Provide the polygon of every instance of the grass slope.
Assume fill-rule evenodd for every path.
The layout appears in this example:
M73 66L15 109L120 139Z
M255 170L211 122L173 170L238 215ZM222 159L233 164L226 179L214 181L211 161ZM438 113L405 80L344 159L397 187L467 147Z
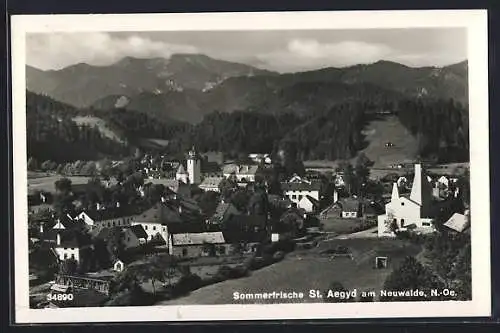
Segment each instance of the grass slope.
M366 127L363 132L366 136L366 140L369 144L362 152L374 163L373 168L387 168L393 164L413 162L417 154L418 143L416 139L399 121L396 116L387 116L371 121ZM394 147L387 147L384 145L388 142L394 143Z
M124 139L118 134L109 128L105 120L98 117L92 116L77 116L71 119L78 125L83 125L92 127L96 127L102 135L120 143L125 143L126 140Z

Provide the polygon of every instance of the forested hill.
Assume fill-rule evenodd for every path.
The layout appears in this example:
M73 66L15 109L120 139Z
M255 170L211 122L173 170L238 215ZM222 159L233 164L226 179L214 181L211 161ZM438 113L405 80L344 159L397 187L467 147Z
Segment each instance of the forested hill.
M361 132L377 111L391 111L397 114L400 121L419 141L419 152L422 157L431 158L439 156L446 161L468 160L468 109L451 100L447 101L418 98L408 99L390 99L374 97L360 101L350 100L324 108L316 108L314 112L296 112L262 113L251 110L228 112L213 112L205 116L201 122L195 125L173 120L162 121L143 113L122 109L97 110L89 109L78 109L43 96L27 92L28 155L40 161L51 160L58 162L82 159L94 159L104 156L121 156L127 154L144 138L154 138L168 141L168 147L163 148L165 153L177 154L195 145L202 151L222 151L234 155L260 152L269 153L286 144L293 144L301 159L349 159L368 144ZM73 120L75 116L86 116L99 117L118 136L125 138L126 145L104 136L97 128L77 125Z

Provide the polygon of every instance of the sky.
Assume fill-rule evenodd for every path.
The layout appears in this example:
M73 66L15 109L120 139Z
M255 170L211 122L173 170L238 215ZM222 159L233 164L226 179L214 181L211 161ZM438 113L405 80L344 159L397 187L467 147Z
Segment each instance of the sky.
M27 64L44 70L59 69L78 63L106 66L118 61L126 56L141 58L168 57L175 53L196 53L205 54L217 59L239 62L279 72L292 72L329 67L341 67L371 63L381 60L394 61L412 67L435 66L444 66L462 61L467 59L467 31L463 28L413 28L409 29L321 30L247 31L212 31L195 32L191 31L169 32L96 32L74 33L46 33L28 34L26 42L26 57Z

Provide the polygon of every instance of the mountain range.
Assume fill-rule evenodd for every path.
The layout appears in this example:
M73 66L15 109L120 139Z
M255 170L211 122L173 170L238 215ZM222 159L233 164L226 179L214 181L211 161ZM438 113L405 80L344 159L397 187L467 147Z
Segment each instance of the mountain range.
M272 114L291 112L302 115L329 108L334 105L348 101L359 100L392 101L404 98L451 99L466 105L468 98L468 61L444 67L429 67L413 68L398 63L386 61L340 68L327 68L303 72L282 74L242 64L218 60L199 54L176 54L167 59L162 58L142 59L127 57L109 66L97 66L81 63L58 70L43 71L27 65L26 72L28 90L80 108L108 109L121 108L138 111L163 120L173 119L193 123L199 123L206 114L213 112L251 111Z

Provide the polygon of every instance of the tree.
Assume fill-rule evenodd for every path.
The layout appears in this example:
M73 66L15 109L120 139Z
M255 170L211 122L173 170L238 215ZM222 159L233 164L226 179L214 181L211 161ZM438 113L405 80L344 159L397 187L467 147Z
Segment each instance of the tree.
M231 199L231 203L241 212L246 212L250 198L250 195L247 190L243 189L239 189L232 195Z
M388 276L384 284L384 289L388 291L409 291L418 289L425 292L427 295L420 297L403 295L399 296L384 297L383 300L388 301L419 301L429 300L430 292L431 289L442 289L444 285L429 269L425 267L413 257L406 257L404 261Z
M71 193L72 184L71 180L67 178L61 178L55 182L55 187L56 191L62 194L66 194L65 195L69 194L70 191Z
M114 227L110 229L108 239L107 248L111 258L113 262L119 258L119 257L123 252L125 247L123 241L123 233L122 228L118 227Z
M216 192L212 191L207 191L200 194L197 199L198 204L202 211L206 216L210 216L214 215L215 212L218 205L218 202L219 196Z
M27 170L30 171L36 171L38 168L38 162L34 157L30 157L28 160L27 165Z
M77 271L78 267L78 263L74 258L70 258L65 260L60 263L60 274L67 275L74 275Z
M235 179L234 178L236 177L229 177L224 179L220 182L219 186L219 190L222 196L225 200L230 200L234 192L238 189L238 185Z

